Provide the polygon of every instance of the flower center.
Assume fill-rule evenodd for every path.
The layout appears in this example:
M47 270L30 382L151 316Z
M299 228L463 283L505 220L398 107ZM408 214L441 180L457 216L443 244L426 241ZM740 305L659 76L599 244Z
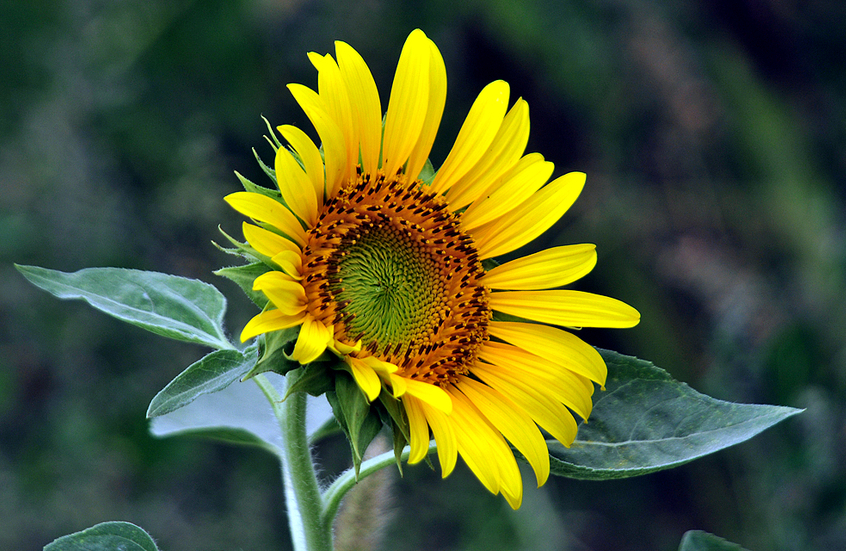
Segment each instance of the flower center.
M379 173L374 177L360 175L326 203L304 249L304 283L310 313L327 325L334 325L336 338L351 344L361 340L365 355L370 354L400 366L400 375L434 383L449 383L458 375L468 372L481 342L487 339L487 326L491 318L487 289L478 283L484 272L471 238L460 230L458 216L449 212L443 199L431 194L420 181L410 182L401 174L389 179Z
M345 310L350 314L347 319L348 332L360 335L364 342L374 342L392 345L410 343L422 335L429 335L446 316L445 286L440 280L436 261L426 249L391 225L378 225L363 232L355 244L345 249L346 254L340 262L338 274L341 279L336 298L349 303Z

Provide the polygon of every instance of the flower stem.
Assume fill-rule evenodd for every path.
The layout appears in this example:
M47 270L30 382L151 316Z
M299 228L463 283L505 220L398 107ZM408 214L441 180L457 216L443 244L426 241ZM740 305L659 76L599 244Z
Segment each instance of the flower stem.
M343 497L356 483L356 477L353 469L348 469L333 482L325 491L323 495L324 525L324 530L331 530L334 520ZM392 450L362 462L358 478L360 480L396 462L395 454ZM407 446L401 455L404 460L408 458L410 451ZM431 441L428 452L431 453L437 449L434 441Z
M280 455L282 473L290 530L295 551L332 551L331 522L327 528L323 521L323 506L313 461L308 444L305 424L306 416L306 395L302 392L291 393L284 401L276 390L262 373L253 378L270 402L281 429L283 443ZM289 385L293 383L294 371L287 375Z

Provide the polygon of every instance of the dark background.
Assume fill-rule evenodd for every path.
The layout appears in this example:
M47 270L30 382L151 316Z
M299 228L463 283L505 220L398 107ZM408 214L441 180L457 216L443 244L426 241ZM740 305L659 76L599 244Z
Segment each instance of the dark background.
M262 113L275 125L293 123L312 131L284 84L317 85L306 51L333 52L333 39L347 40L367 59L385 101L402 42L418 26L434 40L444 54L449 80L446 114L432 160L442 162L473 99L486 83L502 77L532 108L530 148L556 163L556 173L587 171L588 183L576 205L536 246L574 242L596 242L600 264L576 287L621 298L640 309L644 319L636 329L583 332L589 342L652 360L698 390L725 400L790 405L808 411L744 444L669 472L614 483L552 480L541 491L527 487L524 509L513 514L502 498L492 498L461 464L446 482L423 466L407 468L387 501L388 549L476 549L675 550L686 529L705 529L755 550L846 550L845 294L844 175L846 171L846 4L832 0L596 1L582 4L549 0L387 1L161 0L0 2L0 440L0 549L39 549L54 538L106 520L129 520L151 531L163 550L289 549L277 465L266 453L190 439L155 440L147 434L146 405L159 389L206 350L166 341L115 321L79 303L62 303L27 284L11 262L71 271L90 266L132 267L199 278L219 286L230 298L228 326L234 335L255 311L234 285L210 273L232 261L213 247L218 224L237 235L241 219L221 199L239 187L234 170L261 182L251 147L268 157ZM317 450L329 473L347 458L339 441Z

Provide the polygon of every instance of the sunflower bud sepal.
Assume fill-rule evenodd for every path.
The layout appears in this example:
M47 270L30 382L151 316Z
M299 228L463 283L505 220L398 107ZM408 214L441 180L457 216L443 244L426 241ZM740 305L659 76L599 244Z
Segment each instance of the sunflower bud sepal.
M382 428L382 422L378 414L367 401L364 395L352 377L347 372L337 371L335 377L335 389L325 394L332 408L335 418L349 441L356 479L358 479L361 463L366 449Z
M241 380L245 381L261 373L272 372L285 375L290 371L302 367L299 363L289 358L289 354L293 347L299 332L297 327L260 335L257 339L258 347L258 359L255 365Z

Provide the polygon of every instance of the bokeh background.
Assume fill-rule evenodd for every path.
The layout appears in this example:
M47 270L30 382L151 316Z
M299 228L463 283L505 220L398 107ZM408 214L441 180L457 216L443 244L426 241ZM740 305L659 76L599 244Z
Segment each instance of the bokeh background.
M473 99L486 83L502 77L532 108L530 148L556 163L556 173L587 171L588 183L576 206L534 246L575 242L597 243L599 267L577 287L618 297L640 308L644 321L632 331L585 331L584 337L595 344L652 360L698 390L721 399L805 407L807 412L737 447L668 472L613 483L552 480L542 490L527 489L524 508L513 514L502 498L492 498L462 465L445 482L424 466L407 468L384 499L385 550L675 550L686 529L705 529L754 550L846 550L846 352L846 220L844 216L846 153L846 4L833 0L567 1L553 0L384 1L275 0L1 0L0 7L0 390L0 549L38 549L55 538L106 520L129 520L149 530L164 550L289 549L277 465L266 453L193 439L156 440L148 435L144 413L152 395L206 350L161 339L106 317L81 303L63 303L27 284L11 265L15 262L71 271L90 266L120 266L178 274L210 281L230 296L228 326L234 335L255 310L234 285L210 273L232 261L213 247L218 224L237 234L241 219L220 198L239 188L233 170L262 182L251 148L269 156L261 114L275 124L310 126L284 86L291 81L317 85L306 51L332 52L335 38L350 42L368 61L385 100L402 43L413 27L423 28L444 54L449 78L446 114L432 160L442 162ZM329 441L317 451L328 475L347 459L342 441Z

